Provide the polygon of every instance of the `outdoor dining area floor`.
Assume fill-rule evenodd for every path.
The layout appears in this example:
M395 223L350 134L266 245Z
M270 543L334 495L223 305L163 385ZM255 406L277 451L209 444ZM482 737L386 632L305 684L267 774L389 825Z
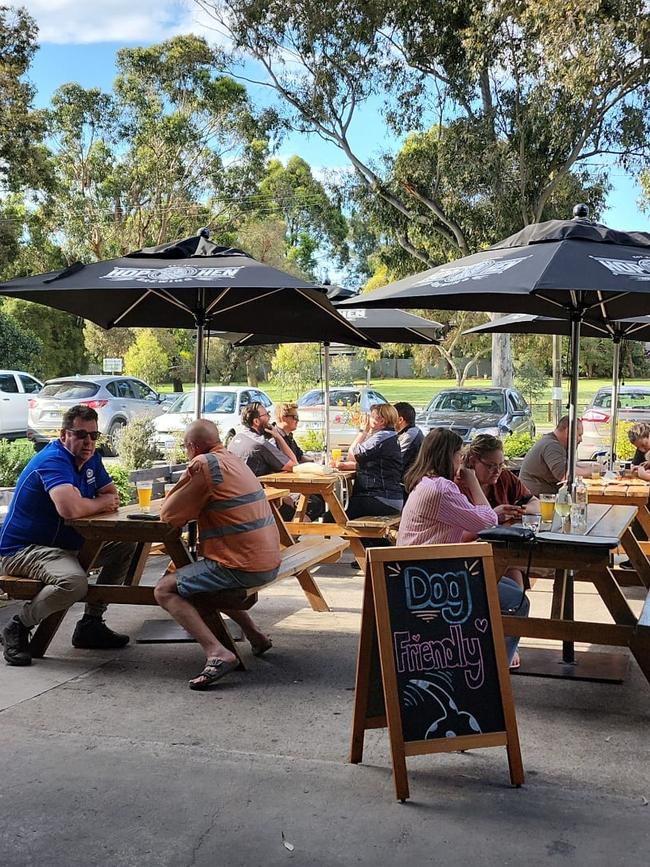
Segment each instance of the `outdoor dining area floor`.
M26 865L140 867L185 867L294 864L327 865L515 864L618 865L645 863L650 842L650 687L632 659L623 685L512 677L526 779L523 789L511 789L503 748L409 758L411 799L405 806L395 802L387 731L368 731L363 765L348 764L356 654L363 581L347 550L339 563L323 565L314 571L332 612L311 611L297 581L284 581L266 590L252 613L273 638L275 647L264 658L255 659L244 645L247 672L235 672L209 693L190 693L186 682L201 669L202 657L196 644L139 644L134 640L144 621L168 617L162 610L123 605L108 610L108 624L133 636L123 652L78 651L70 647L70 635L82 606L67 615L46 656L27 670L0 665L1 863L7 867ZM591 620L609 619L592 585L578 584L576 610L586 610ZM531 594L531 615L548 612L552 582L539 580ZM141 583L151 583L161 571L161 557L151 557ZM625 588L633 610L641 610L641 589ZM19 602L0 609L0 626L13 614ZM523 640L522 655L538 641Z

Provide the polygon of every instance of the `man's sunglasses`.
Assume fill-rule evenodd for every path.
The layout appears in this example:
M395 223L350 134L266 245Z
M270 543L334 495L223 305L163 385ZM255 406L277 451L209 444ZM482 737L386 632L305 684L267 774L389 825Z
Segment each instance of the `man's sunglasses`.
M82 429L66 429L66 431L71 433L76 439L80 440L85 439L88 437L93 441L96 441L100 438L101 434L99 431L89 431Z

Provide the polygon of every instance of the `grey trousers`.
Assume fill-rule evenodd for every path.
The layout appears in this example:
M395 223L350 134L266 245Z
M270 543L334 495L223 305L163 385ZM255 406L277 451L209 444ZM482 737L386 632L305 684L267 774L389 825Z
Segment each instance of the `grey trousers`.
M52 614L68 608L86 595L88 586L87 574L80 564L75 551L34 545L26 547L11 555L0 557L0 569L3 574L38 580L46 584L34 598L25 604L19 615L20 620L28 628L32 628ZM93 569L101 568L99 582L106 584L123 584L137 547L135 543L121 542L108 542L103 545ZM107 606L103 604L86 605L85 613L91 616L102 617Z

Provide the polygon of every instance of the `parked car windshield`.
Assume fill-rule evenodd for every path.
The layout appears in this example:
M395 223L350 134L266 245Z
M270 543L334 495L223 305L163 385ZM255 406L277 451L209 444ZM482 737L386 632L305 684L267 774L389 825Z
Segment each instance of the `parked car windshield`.
M433 398L427 408L428 411L466 412L500 414L505 412L503 392L497 391L442 391Z
M619 408L626 409L646 409L650 410L650 391L637 391L633 392L619 393ZM611 391L598 393L595 397L593 404L594 407L607 409L611 408Z
M332 389L330 392L330 406L351 406L360 402L361 394L359 391ZM302 396L298 401L298 407L309 407L323 405L324 401L324 392L321 390L314 390Z
M230 414L235 412L236 404L236 394L232 392L209 392L204 394L203 405L203 412L217 414ZM189 392L180 397L170 407L169 412L174 413L193 412L195 403L195 392Z
M42 397L55 397L62 400L67 400L72 399L76 400L89 398L95 395L99 390L99 386L94 383L73 381L46 384L37 396Z

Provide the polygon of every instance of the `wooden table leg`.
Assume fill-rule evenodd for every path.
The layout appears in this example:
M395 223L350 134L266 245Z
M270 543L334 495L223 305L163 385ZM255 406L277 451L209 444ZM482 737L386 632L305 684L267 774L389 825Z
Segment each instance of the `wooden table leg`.
M637 619L630 607L627 600L618 586L609 569L607 573L594 573L592 580L602 600L615 622L620 625L630 625L634 626L637 622Z
M344 528L348 522L348 518L333 490L331 490L323 494L326 504L336 523ZM361 570L365 570L366 554L366 550L363 545L360 538L353 536L345 536L349 541L351 549Z
M625 551L633 567L636 571L643 584L646 588L650 589L650 562L629 527L624 534L621 541Z
M564 608L564 599L566 591L566 580L565 571L561 569L555 569L555 577L553 585L553 589L550 619L561 619Z
M648 539L650 539L650 512L646 503L640 506L639 506L636 518L642 528Z

